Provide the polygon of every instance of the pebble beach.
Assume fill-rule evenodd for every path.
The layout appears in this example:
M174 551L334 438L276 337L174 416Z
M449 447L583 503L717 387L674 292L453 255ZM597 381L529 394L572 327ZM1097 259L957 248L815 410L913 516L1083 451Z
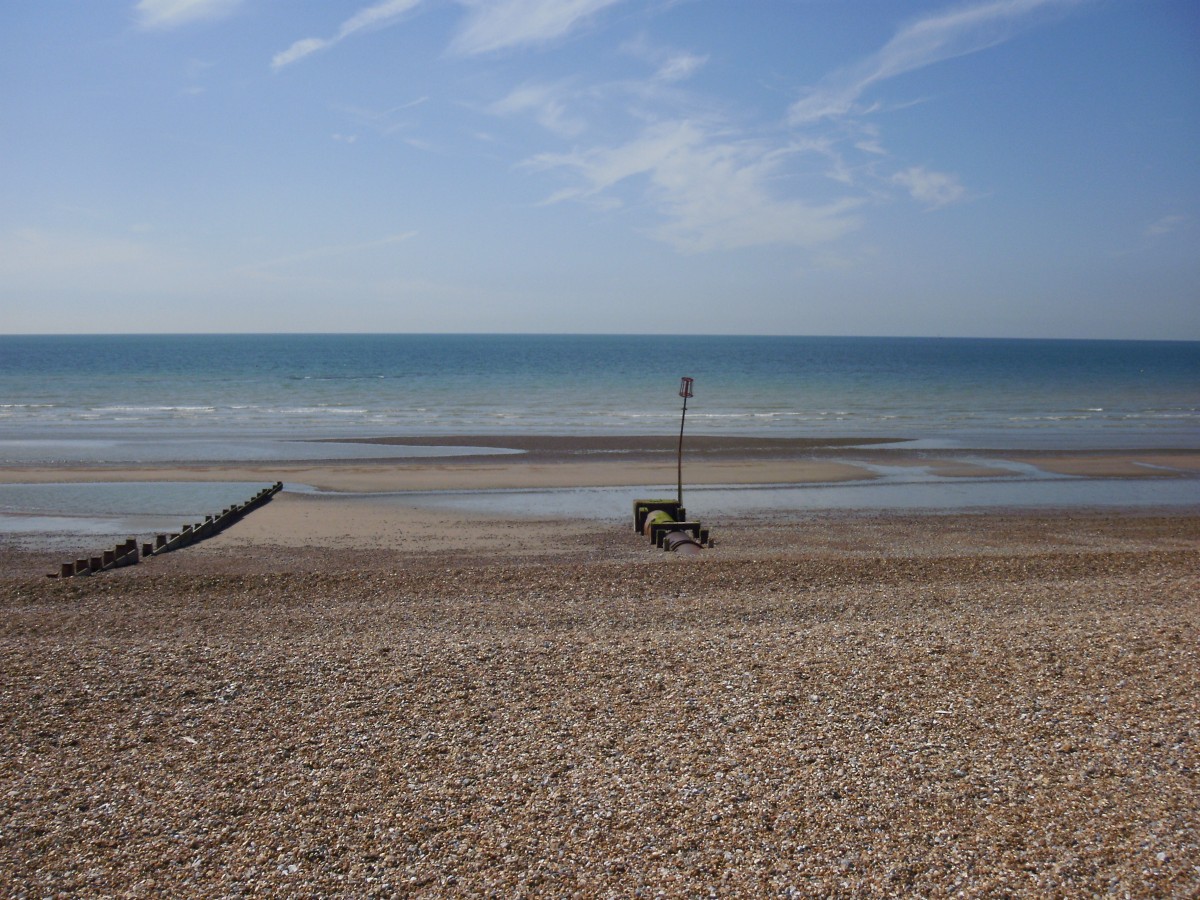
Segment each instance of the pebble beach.
M802 515L716 522L717 545L693 560L655 551L625 523L463 520L417 513L373 544L351 526L306 540L303 523L360 510L285 495L214 540L124 570L65 580L46 579L58 556L9 547L0 562L0 894L12 897L794 896L903 897L1188 897L1200 894L1200 665L1200 517L1189 511ZM302 524L283 541L282 521Z

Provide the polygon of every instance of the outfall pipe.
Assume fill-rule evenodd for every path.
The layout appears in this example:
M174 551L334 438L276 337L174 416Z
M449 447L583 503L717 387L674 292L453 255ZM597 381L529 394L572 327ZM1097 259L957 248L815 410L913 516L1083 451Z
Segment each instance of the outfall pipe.
M646 515L643 525L643 534L648 537L653 535L655 525L673 523L675 520L666 510L653 510Z
M651 539L658 547L669 552L681 552L687 555L699 555L707 538L707 530L700 527L698 522L679 521L676 517L685 515L677 501L640 500L634 502L635 529Z
M663 536L663 545L665 550L689 555L700 555L702 548L687 532L677 531L672 531Z

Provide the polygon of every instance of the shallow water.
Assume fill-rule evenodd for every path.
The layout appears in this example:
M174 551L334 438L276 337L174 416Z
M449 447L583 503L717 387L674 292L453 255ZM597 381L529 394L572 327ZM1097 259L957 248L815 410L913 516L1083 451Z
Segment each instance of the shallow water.
M977 478L941 477L920 466L864 466L879 476L871 480L833 483L801 484L684 486L684 502L692 517L796 513L827 510L867 510L948 512L987 509L1117 508L1200 507L1200 477L1169 478L1099 479L1047 474L1029 465L1007 461L986 461L990 466L1012 470L1013 476ZM502 516L614 520L630 517L633 499L676 496L676 484L647 486L377 493L353 495L403 506ZM317 493L298 485L291 490Z
M34 535L128 537L180 530L183 525L202 521L205 515L216 515L227 507L246 501L268 484L257 482L100 482L96 483L0 484L0 536L16 538Z
M1047 474L1025 464L996 460L986 464L1013 472L1011 476L971 478L937 476L922 466L867 466L877 477L870 480L819 484L715 485L685 486L684 497L690 516L708 521L744 515L781 515L825 511L913 511L939 513L992 509L1119 508L1131 509L1182 508L1200 509L1200 478L1087 478ZM0 538L17 545L72 547L81 540L143 538L180 528L249 498L266 484L234 482L139 482L74 484L0 484ZM302 484L285 484L283 491L338 500L393 504L399 517L407 507L515 518L568 518L620 522L630 519L633 499L675 496L676 485L609 487L365 493L321 492Z

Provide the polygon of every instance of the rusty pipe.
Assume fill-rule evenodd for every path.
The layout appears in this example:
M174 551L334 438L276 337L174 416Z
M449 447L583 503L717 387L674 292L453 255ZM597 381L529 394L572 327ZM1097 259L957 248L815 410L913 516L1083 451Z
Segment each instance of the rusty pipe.
M687 532L673 531L663 535L663 548L669 552L675 552L687 555L700 555L702 550L701 545L692 538Z

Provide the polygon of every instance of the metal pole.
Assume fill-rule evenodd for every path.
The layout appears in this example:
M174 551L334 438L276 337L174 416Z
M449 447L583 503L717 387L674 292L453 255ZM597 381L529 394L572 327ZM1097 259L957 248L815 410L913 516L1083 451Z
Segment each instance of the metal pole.
M683 399L683 403L677 455L677 502L682 508L682 453L684 426L686 415L687 401L693 394L692 387L694 378L682 377L679 394Z
M682 498L682 453L684 426L684 422L686 417L687 401L686 395L683 400L683 405L681 417L681 424L678 444L677 459L677 501L681 507L683 503Z

